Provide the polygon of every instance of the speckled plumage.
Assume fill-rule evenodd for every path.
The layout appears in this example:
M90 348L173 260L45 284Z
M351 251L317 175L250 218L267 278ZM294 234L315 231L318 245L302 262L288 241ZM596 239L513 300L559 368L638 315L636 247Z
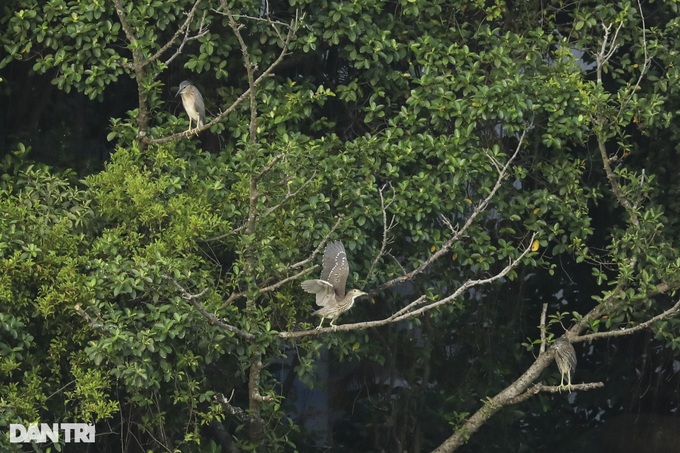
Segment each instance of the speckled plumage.
M567 388L567 390L571 390L572 386L571 381L571 374L574 373L577 363L576 351L570 342L565 337L560 337L554 342L553 347L555 350L555 361L561 374L560 388ZM565 375L567 378L567 386L564 385L564 381Z
M322 260L322 270L320 279L305 280L300 285L306 291L316 295L316 304L321 308L313 313L321 317L321 322L318 328L322 326L324 319L331 319L331 326L338 317L352 307L356 298L366 294L365 292L355 289L345 293L345 287L349 272L349 266L344 246L340 240L327 245Z

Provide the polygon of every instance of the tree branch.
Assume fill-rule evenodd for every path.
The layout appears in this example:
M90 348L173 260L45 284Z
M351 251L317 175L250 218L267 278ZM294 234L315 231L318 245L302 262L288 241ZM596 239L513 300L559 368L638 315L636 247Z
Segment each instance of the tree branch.
M513 405L521 403L542 392L549 393L562 393L564 387L558 386L547 386L539 383L532 386L524 392L513 398L509 398L506 402L507 405ZM576 391L580 390L585 391L604 387L604 382L590 382L592 383L572 384L571 387L571 391Z
M324 247L326 243L337 228L342 220L343 216L339 216L335 223L321 241L317 247L308 258L292 265L281 271L280 273L285 273L303 266L312 261L315 257ZM313 266L309 268L297 273L293 276L287 277L276 283L264 286L267 283L261 283L257 295L267 292L273 291L277 289L287 282L294 280L310 272L319 266ZM232 303L236 300L245 296L245 292L238 292L234 291L222 305L226 306Z
M120 0L114 0L113 3L120 23L128 42L128 47L132 54L132 63L130 66L134 72L138 95L138 108L137 123L138 131L136 139L142 149L144 147L147 137L149 118L149 107L147 101L147 97L144 91L145 65L145 58L140 48L136 34L129 22L127 16Z
M433 453L450 453L454 451L460 446L492 416L502 407L524 401L541 391L555 392L560 390L560 386L544 386L540 384L530 387L540 376L541 371L546 368L554 358L555 348L548 348L546 352L540 353L531 366L514 382L492 398L481 408L466 420L464 424L455 431L453 435L444 441ZM619 331L604 332L579 336L579 334L588 324L584 319L592 319L602 314L609 303L604 302L595 307L576 324L565 333L570 342L579 342L615 336L629 335L639 330L649 327L654 323L675 314L680 308L680 300L673 307L637 326ZM571 386L575 389L588 390L603 387L601 382L577 384ZM609 302L621 292L614 290L608 299Z
M411 280L416 276L421 273L437 260L446 254L450 250L454 243L460 239L474 222L479 215L484 212L502 185L505 178L512 163L518 155L523 143L527 130L526 128L520 137L516 148L514 152L507 161L503 167L499 170L499 174L494 186L488 195L475 208L462 227L445 243L434 253L429 258L423 262L415 269L401 276L382 284L378 289L383 290Z
M227 413L236 417L241 421L248 424L255 423L263 423L262 419L254 415L248 413L242 409L238 407L231 405L231 397L228 399L221 393L214 395L215 400L220 403L223 408Z
M641 330L651 327L655 323L661 320L674 316L680 309L680 300L672 307L640 324L627 328L623 328L619 330L598 332L579 336L572 336L568 339L572 342L579 342L590 341L602 338L609 338L629 335Z
M504 277L513 269L518 266L521 261L530 251L531 244L536 234L533 234L529 242L529 245L516 260L512 261L498 273L488 278L473 280L469 280L464 283L453 293L441 300L427 303L423 295L395 313L381 320L338 325L336 326L310 330L286 332L279 332L277 336L285 339L298 338L308 336L321 335L330 332L350 331L361 330L392 324L413 318L457 299L467 290L473 287L485 285L498 280Z
M229 324L226 324L213 314L210 313L196 300L203 296L210 288L206 288L197 294L191 294L170 276L165 274L161 277L171 282L179 291L184 300L192 304L201 315L207 320L209 324L214 325L223 330L228 331L245 340L254 340L256 337L252 334Z
M542 310L540 318L540 322L539 326L540 332L540 338L541 344L540 343L539 355L545 352L547 347L546 334L546 321L548 305L546 302L542 306Z
M184 33L184 36L176 51L163 63L167 67L177 56L181 55L185 45L189 42L197 39L207 34L209 30L204 27L205 21L205 14L202 18L197 31L196 34L190 36L190 25L202 0L196 0L188 14L187 12L187 17L182 25L177 30L168 42L164 45L153 55L149 57L148 62L151 62L156 60L172 46L176 43L180 35Z
M97 331L101 333L109 333L109 329L108 329L100 322L92 318L79 304L74 305L74 309L88 324L92 328Z
M379 189L379 193L381 205L383 231L381 247L370 266L366 277L366 281L369 281L372 274L380 259L387 253L387 247L390 242L389 235L389 231L395 226L394 217L388 223L387 214L387 210L392 203L392 201L385 203L384 194L384 190L388 185L392 190L394 195L394 189L389 182Z
M208 129L214 125L219 123L227 116L236 110L245 100L251 96L251 92L273 73L274 69L280 64L288 53L288 47L293 37L296 30L296 18L291 22L289 31L283 43L283 48L277 57L253 82L227 109L221 112L209 122L200 128L185 131L160 138L154 139L144 136L142 139L144 143L157 145L176 141L182 138L191 136L200 132Z

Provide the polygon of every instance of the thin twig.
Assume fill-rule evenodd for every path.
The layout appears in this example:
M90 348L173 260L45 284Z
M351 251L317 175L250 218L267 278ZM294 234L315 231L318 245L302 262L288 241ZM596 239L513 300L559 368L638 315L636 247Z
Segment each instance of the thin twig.
M384 189L388 186L391 188L394 196L394 189L389 182L379 189L379 193L381 205L383 231L381 247L371 264L366 277L366 281L368 281L379 261L387 252L386 250L388 245L391 241L389 237L389 231L395 226L394 217L388 222L387 215L387 210L393 201L385 204L384 193L383 195Z
M629 335L633 333L650 327L655 323L661 320L674 316L680 309L680 300L672 307L642 323L632 327L624 328L618 330L598 332L579 336L570 336L570 342L577 342L590 341L601 338L609 338Z
M488 278L473 280L469 280L462 284L458 289L448 296L438 301L422 306L425 300L425 296L421 296L394 314L380 320L338 325L336 326L310 330L287 332L279 332L277 337L288 339L308 336L319 335L329 332L349 331L364 330L369 328L373 328L395 323L414 318L457 299L467 290L473 287L485 285L498 280L504 277L512 270L518 266L521 261L531 250L531 244L535 237L535 233L529 241L529 245L524 250L516 260L512 261L504 268L496 274Z
M445 243L441 247L426 260L420 264L417 268L408 273L382 284L378 289L383 290L413 279L416 276L421 273L437 260L445 255L450 250L454 243L460 239L474 222L479 215L486 209L502 185L505 178L512 163L519 154L527 131L526 128L519 139L516 149L500 171L494 186L488 195L475 208L462 227Z
M651 64L652 58L648 54L646 39L646 23L641 4L639 0L638 1L638 8L640 13L642 25L642 45L644 53L644 61L642 67L641 67L639 76L635 84L630 91L629 95L622 101L617 118L620 118L625 107L632 98L639 88L645 75Z
M344 216L340 215L327 234L322 239L314 251L305 259L287 267L279 272L282 274L306 265L312 261L321 251L341 222ZM299 272L294 275L285 278L276 283L263 286L267 283L260 283L260 287L257 291L257 294L274 291L288 282L296 279L310 272L319 266L316 265ZM238 299L244 297L246 293L234 291L227 299L224 303L223 306L229 305Z
M196 309L211 325L215 325L223 330L228 331L245 340L254 340L256 337L252 334L222 321L215 315L210 313L199 303L197 299L203 296L210 288L206 288L197 294L191 294L170 276L165 274L161 277L171 282L178 290L184 300L191 303Z
M546 321L548 305L546 302L542 306L542 310L540 318L540 325L539 323L541 345L540 343L539 355L545 352L547 346L546 337Z
M288 47L293 37L296 30L296 23L297 17L291 23L289 32L285 38L282 49L277 57L253 82L227 109L221 112L210 121L200 128L185 131L160 138L154 139L144 136L140 138L145 144L162 144L176 141L182 138L187 137L208 129L214 125L220 123L225 117L233 112L247 99L251 97L251 92L273 73L274 69L280 64L288 53Z
M186 14L186 18L182 25L177 29L175 33L158 51L148 58L147 64L156 60L172 46L176 43L180 35L184 34L182 41L171 57L164 62L165 66L169 65L175 58L181 54L185 45L189 42L207 34L209 30L204 27L205 21L205 14L202 18L199 27L198 31L195 35L190 35L190 24L192 23L197 10L202 0L196 0L190 11Z
M609 38L613 24L606 25L602 24L604 32L600 52L595 55L595 59L597 64L597 81L598 85L602 85L602 68L611 58L619 47L619 45L615 44L619 32L623 25L623 21L621 21L618 26L611 40Z

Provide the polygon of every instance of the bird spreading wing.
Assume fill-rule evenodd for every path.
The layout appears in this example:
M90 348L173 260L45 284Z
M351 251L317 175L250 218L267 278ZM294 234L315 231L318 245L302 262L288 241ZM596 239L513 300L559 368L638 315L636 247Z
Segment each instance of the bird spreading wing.
M345 288L349 273L349 266L344 246L341 241L335 241L326 246L322 260L322 271L319 279L312 279L301 282L301 287L307 292L316 294L316 302L321 308L313 313L321 317L321 322L317 328L321 328L325 319L331 319L331 327L338 317L352 307L356 298L367 294L357 289L352 289L346 295Z
M323 307L335 300L335 291L332 285L326 281L317 279L303 281L301 284L302 289L308 292L316 295L316 304L321 307Z
M349 272L349 266L344 246L341 241L336 241L327 245L323 255L321 279L322 280L331 284L337 297L341 299L345 297L345 287Z

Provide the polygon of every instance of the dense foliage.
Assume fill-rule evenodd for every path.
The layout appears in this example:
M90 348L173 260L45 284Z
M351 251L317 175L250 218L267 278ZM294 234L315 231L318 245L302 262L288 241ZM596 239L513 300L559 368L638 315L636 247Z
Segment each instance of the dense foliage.
M630 428L607 424L621 414L674 415L678 410L676 290L680 285L678 151L679 22L677 2L376 0L356 1L133 1L9 0L0 14L1 177L0 182L0 424L80 420L97 424L97 451L419 451L605 451ZM339 320L340 328L314 330L313 297L300 290L299 281L317 276L324 244L342 239L352 268L348 284L371 293ZM567 331L578 352L577 393L559 394L549 341ZM184 131L189 121L174 93L183 79L191 79L206 99L208 125L200 131ZM35 444L35 451L75 450L74 446Z

